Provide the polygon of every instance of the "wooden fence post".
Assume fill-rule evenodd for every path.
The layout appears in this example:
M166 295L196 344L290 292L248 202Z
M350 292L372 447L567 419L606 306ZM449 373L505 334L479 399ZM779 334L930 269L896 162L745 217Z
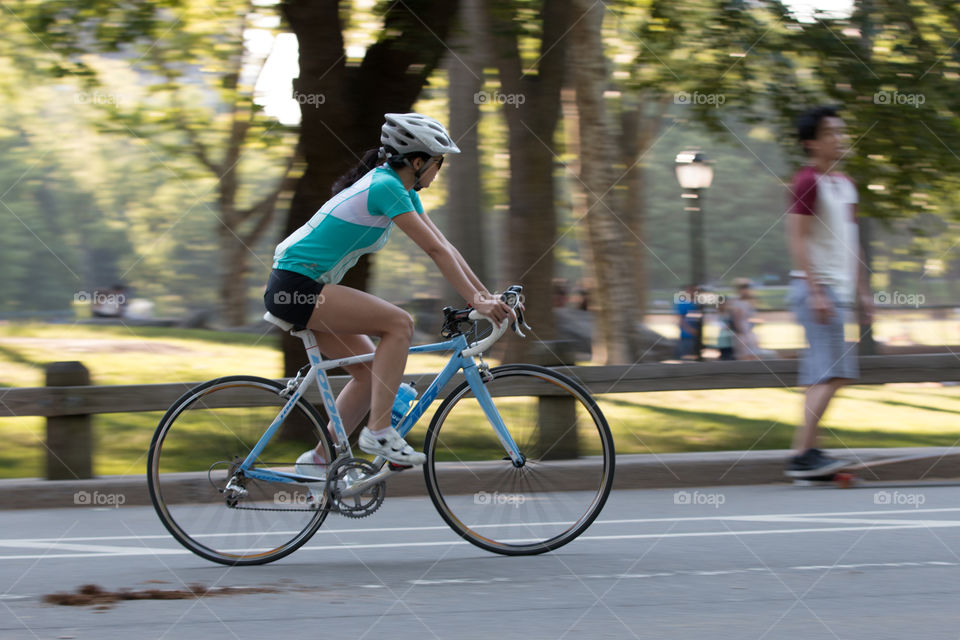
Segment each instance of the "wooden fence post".
M46 479L51 480L66 480L92 478L92 462L93 446L91 424L91 416L87 414L52 416L47 418L46 433ZM46 386L51 387L74 386L85 386L90 384L90 372L81 362L71 361L50 363L46 365Z
M579 450L577 416L577 401L569 396L541 396L538 403L538 455L545 459L573 459L579 457ZM533 361L546 366L575 365L574 343L558 340L535 343L533 350Z

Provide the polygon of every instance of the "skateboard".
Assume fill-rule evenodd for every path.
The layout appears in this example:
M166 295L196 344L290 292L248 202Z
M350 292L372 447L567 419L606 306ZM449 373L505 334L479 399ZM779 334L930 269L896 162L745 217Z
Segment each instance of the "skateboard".
M794 479L794 486L812 486L835 485L841 488L849 488L863 481L855 472L857 471L874 467L911 461L960 455L960 447L953 451L932 453L916 453L907 455L873 459L853 463L828 475L816 477Z

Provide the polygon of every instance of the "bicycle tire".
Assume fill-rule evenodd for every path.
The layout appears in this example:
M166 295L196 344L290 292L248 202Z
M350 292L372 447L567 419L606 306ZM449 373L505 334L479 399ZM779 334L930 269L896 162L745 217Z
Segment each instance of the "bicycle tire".
M279 395L285 386L275 381L254 376L237 375L210 380L183 394L167 411L157 426L148 454L147 475L150 496L157 513L167 530L181 545L207 560L232 566L264 564L285 557L307 542L322 524L328 512L326 493L321 500L309 497L309 487L296 483L266 482L247 477L242 481L249 495L230 507L221 491L232 474L231 467L246 457L287 400ZM302 440L274 437L258 458L258 467L292 468L298 454L322 442L331 461L334 446L316 409L302 398L289 411L284 424L296 421L307 433Z
M424 448L427 457L424 472L429 495L444 521L461 537L484 550L506 555L533 555L557 549L581 535L599 515L612 488L615 465L614 441L605 418L590 394L572 379L548 368L532 365L508 365L490 369L490 379L484 383L526 461L519 469L510 460L466 381L453 390L439 406L426 433Z

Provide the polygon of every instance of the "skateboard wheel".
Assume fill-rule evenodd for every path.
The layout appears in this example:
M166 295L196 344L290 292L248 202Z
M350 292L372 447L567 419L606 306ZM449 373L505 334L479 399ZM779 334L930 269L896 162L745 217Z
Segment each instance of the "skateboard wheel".
M845 473L838 473L834 475L834 480L840 488L850 488L854 483L855 477L853 474Z

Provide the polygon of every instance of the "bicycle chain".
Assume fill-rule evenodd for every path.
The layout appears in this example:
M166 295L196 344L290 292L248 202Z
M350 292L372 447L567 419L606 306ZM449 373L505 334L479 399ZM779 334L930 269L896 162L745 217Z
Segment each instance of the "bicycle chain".
M275 512L314 512L319 509L314 508L296 508L274 507L253 507L236 505L232 506L227 505L232 509L237 510L249 510ZM236 456L232 462L222 461L215 462L208 471L208 480L218 491L223 492L210 477L210 473L214 467L220 464L232 464L229 472L232 476L234 470L241 460ZM281 463L263 462L264 466L280 466L288 463ZM325 510L329 512L336 512L335 508L327 507Z
M311 508L281 508L259 507L239 506L235 506L231 509L238 510L255 510L260 511L283 512L315 512L319 509ZM335 509L329 507L324 509L325 511L337 513Z
M383 504L385 483L381 482L371 488L376 492L367 505L361 508L354 508L342 509L337 504L337 500L333 499L329 500L329 504L323 509L329 513L336 513L354 519L369 517ZM361 469L369 473L376 472L372 464L364 459L356 458L346 458L336 462L331 466L330 473L332 478L345 473L348 468ZM246 510L276 512L317 512L317 508L257 507L235 505L228 508L239 510ZM223 460L211 466L211 470L216 464L224 464Z
M276 512L315 512L319 509L311 508L290 508L235 506L230 508L236 510L250 510ZM376 508L370 511L364 512L353 511L350 515L337 508L334 504L323 509L329 513L333 513L343 515L354 519L358 519L368 517L373 514Z

